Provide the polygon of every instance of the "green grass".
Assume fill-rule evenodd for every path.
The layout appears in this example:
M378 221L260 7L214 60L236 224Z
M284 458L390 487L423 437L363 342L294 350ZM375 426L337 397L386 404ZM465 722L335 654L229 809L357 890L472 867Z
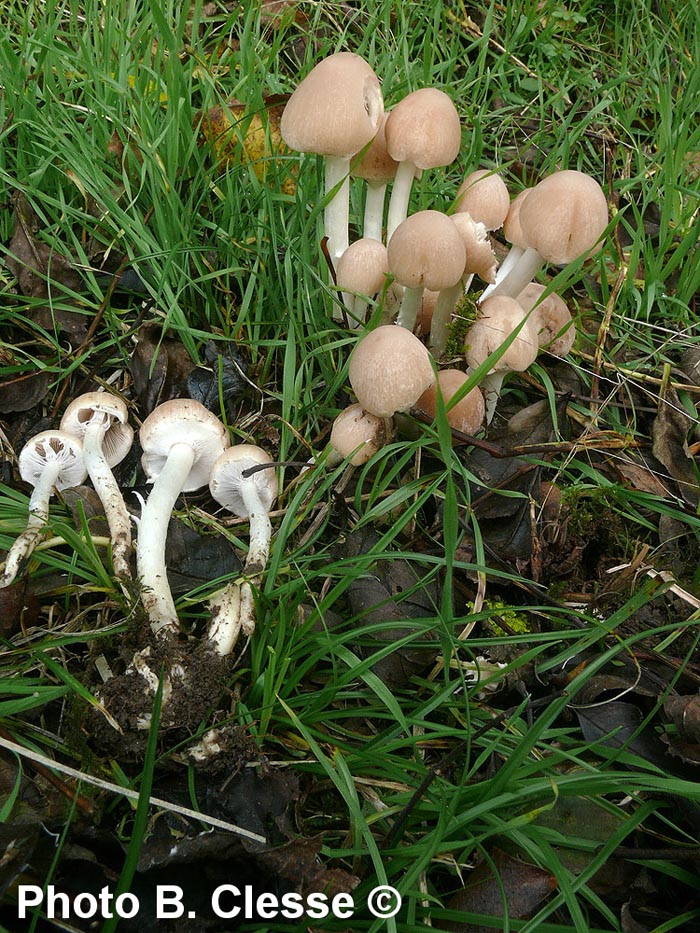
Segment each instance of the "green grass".
M699 5L627 0L472 4L297 4L275 17L256 3L97 2L4 3L0 20L0 383L43 369L51 387L34 411L4 415L3 450L16 452L42 416L57 422L69 399L95 380L124 391L136 426L142 417L127 367L140 324L155 321L201 363L205 341L234 342L247 360L252 388L228 415L232 437L262 444L280 461L304 461L323 450L333 416L350 401L347 359L360 334L332 323L333 291L321 253L321 169L314 158L270 160L262 182L249 165L218 166L197 131L200 112L236 96L251 113L265 111L267 95L286 94L323 55L346 47L364 54L382 79L387 106L426 83L447 88L463 118L464 146L456 164L444 172L425 172L411 206L449 208L462 175L480 164L499 167L513 192L556 168L581 168L600 180L613 208L610 235L598 256L556 276L576 314L580 334L567 366L577 381L569 406L574 439L588 427L648 452L666 363L675 382L686 383L677 367L684 351L698 347ZM490 919L494 929L533 931L620 931L620 900L599 885L619 845L678 850L678 859L643 862L656 893L634 915L653 930L698 929L696 862L681 859L683 846L697 846L697 769L584 737L575 710L599 681L604 699L632 699L644 712L639 734L662 732L662 705L672 686L629 680L630 665L675 672L680 693L697 683L697 612L642 571L597 602L607 580L589 566L587 578L537 584L489 547L490 526L474 505L488 490L468 448L451 448L445 421L431 427L419 424L380 451L339 495L343 471L283 469L271 559L258 600L259 626L230 678L235 699L201 722L201 734L219 717L243 726L262 755L301 782L292 828L301 838L323 834L322 865L358 875L357 903L377 883L393 883L405 898L402 912L384 925L362 910L352 920L353 931L442 929L461 918L447 904L478 863L502 849L553 874L557 889L524 920ZM110 577L103 540L54 499L48 545L37 550L29 565L37 612L0 649L0 711L4 732L93 773L145 788L167 785L173 768L187 783L188 802L200 800L213 778L172 758L188 736L166 732L151 739L146 764L101 755L75 728L95 686L86 676L100 652L118 666L119 640L133 630L133 609ZM608 567L628 563L646 546L643 566L676 573L679 585L697 598L700 519L672 485L666 498L613 470L623 452L592 441L524 458L576 508L602 509L619 533L608 538ZM84 271L79 290L49 276L47 297L22 296L6 263L15 225L12 206L22 194L38 217L37 240ZM112 866L123 887L133 882L140 848L152 830L147 811L101 793L102 827L121 836L126 854ZM390 624L351 609L348 593L364 576L386 581L399 561L416 581L393 597L401 620ZM552 823L561 801L573 799L612 817L615 828L603 842ZM27 492L9 467L0 494L0 546L9 548L26 515ZM505 401L555 400L561 370L543 357L526 380L511 384ZM491 611L468 612L480 584L532 629L509 637L494 635L484 624ZM141 300L105 302L102 259L136 268L146 288ZM428 664L396 687L372 669L398 646L427 650ZM179 513L199 534L216 534L222 518L207 497L193 497ZM213 583L204 582L177 601L186 625L201 632ZM468 664L483 655L504 659L497 693L470 682ZM60 331L66 313L77 311L87 323L101 315L91 340ZM377 532L368 551L350 559L342 548L364 529ZM683 560L673 563L659 533L659 522L682 539ZM493 497L529 509L527 493L518 485ZM76 816L71 812L56 862L37 883L55 877ZM308 924L278 921L243 928L300 931ZM591 856L584 870L568 867L567 848ZM697 392L681 395L697 429ZM128 488L140 482L136 461L122 475ZM552 702L528 711L523 691ZM246 541L245 525L225 529L230 541ZM351 214L361 218L361 191L355 188ZM628 695L612 676L627 671ZM384 845L401 814L402 833ZM296 171L296 194L281 190Z

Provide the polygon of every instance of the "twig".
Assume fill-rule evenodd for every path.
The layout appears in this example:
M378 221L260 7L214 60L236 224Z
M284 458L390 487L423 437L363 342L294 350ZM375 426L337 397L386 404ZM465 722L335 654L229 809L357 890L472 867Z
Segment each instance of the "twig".
M138 800L140 796L139 792L126 788L74 769L0 736L0 746L23 757L81 781L123 796L131 800ZM207 824L212 827L224 830L264 845L267 845L267 838L236 825L153 796L149 796L149 804Z

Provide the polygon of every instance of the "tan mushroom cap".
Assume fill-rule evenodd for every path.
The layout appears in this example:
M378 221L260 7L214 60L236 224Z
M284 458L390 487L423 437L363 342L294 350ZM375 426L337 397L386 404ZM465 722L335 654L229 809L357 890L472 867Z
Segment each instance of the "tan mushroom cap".
M351 172L354 176L365 180L371 185L384 185L391 181L394 177L399 164L387 153L385 129L389 113L384 113L378 129L372 141L360 158L352 167Z
M379 292L384 286L386 277L389 273L389 267L386 247L378 240L371 238L362 238L352 243L343 254L338 263L336 276L338 288L346 292L371 296Z
M128 409L124 400L108 392L90 392L82 395L71 402L66 409L60 424L60 429L82 440L88 425L95 415L104 414L109 417L109 424L102 441L102 450L105 460L111 468L122 462L132 446L134 433L133 429L128 423Z
M447 420L451 427L463 433L471 435L481 428L485 415L485 404L483 395L478 387L474 387L458 402L447 411ZM442 396L443 400L446 405L462 387L469 377L463 371L453 369L439 371L436 383L425 391L418 400L415 407L422 411L431 418L435 418L437 414L437 396L439 391Z
M528 248L528 244L522 230L520 223L520 210L525 199L532 189L527 188L522 191L511 201L508 212L503 223L503 233L506 240L514 246L524 249Z
M395 412L408 410L433 382L435 378L429 353L423 344L406 328L393 325L383 325L372 331L358 343L351 357L349 367L349 379L358 401L364 410L382 418L390 418Z
M568 307L562 298L555 293L550 293L542 302L540 299L545 290L545 286L535 283L531 283L518 295L516 299L526 312L535 307L534 315L538 320L538 341L540 347L544 347L551 353L558 356L563 356L570 352L575 341L576 333L571 314Z
M481 306L481 315L472 326L465 337L465 355L468 365L474 369L481 365L492 353L496 351L524 320L527 314L522 307L515 299L504 296L495 296L484 301ZM537 327L531 318L525 322L517 335L506 351L494 365L490 372L525 371L535 360L538 352Z
M461 212L452 215L450 219L457 228L463 240L466 256L465 262L464 275L478 275L481 280L490 283L495 283L498 263L484 225L479 222L475 222L468 212Z
M330 445L343 460L351 456L349 463L354 466L364 465L384 445L386 438L385 424L383 419L364 410L360 404L353 404L342 411L334 420L330 436Z
M488 169L479 169L465 177L457 192L455 213L468 212L474 221L482 223L488 232L502 227L509 210L510 204L510 195L504 182L499 175Z
M160 473L166 462L171 449L176 444L189 444L194 451L195 459L190 473L182 487L183 492L193 491L207 485L213 464L223 451L231 445L225 425L201 403L191 399L175 399L163 403L155 408L142 424L139 437L143 452L141 463L149 482L153 482Z
M386 123L385 132L388 153L398 162L411 161L418 169L427 169L451 164L457 157L461 144L461 129L459 115L450 97L444 92L436 88L423 88L410 93L393 108Z
M348 52L340 52L325 58L314 67L293 92L284 109L280 124L281 135L287 145L297 151L344 158L349 158L367 145L377 132L383 113L383 98L378 78L368 63L358 55Z
M532 189L520 208L519 219L521 229L529 247L536 249L545 260L557 264L567 264L589 251L597 252L603 244L597 244L609 221L608 205L603 190L595 179L579 171L567 170L550 175Z
M463 277L466 258L466 253L462 237L451 218L439 211L425 210L411 215L396 228L387 246L389 267L398 282L408 288L426 288L437 291L455 285Z
M243 444L233 446L224 451L216 460L211 470L209 486L212 497L230 512L242 518L249 517L249 512L240 491L244 482L252 482L265 509L269 511L278 495L278 481L273 468L260 470L247 477L242 476L244 472L253 467L273 463L272 459L266 451L256 445Z
M32 486L36 486L48 462L59 462L60 470L53 487L57 490L74 487L83 483L87 476L82 453L82 444L75 436L60 430L47 430L36 435L28 440L18 457L18 465L21 478Z

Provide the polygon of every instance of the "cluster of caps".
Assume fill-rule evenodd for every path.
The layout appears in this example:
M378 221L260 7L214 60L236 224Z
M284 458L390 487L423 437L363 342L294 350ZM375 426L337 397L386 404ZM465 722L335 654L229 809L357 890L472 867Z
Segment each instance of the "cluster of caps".
M320 61L292 93L281 119L281 134L290 149L324 156L326 167L324 229L340 295L336 317L348 316L352 325L360 326L369 300L382 296L383 322L357 344L350 366L350 380L363 412L379 420L416 406L433 415L438 388L449 408L448 418L457 429L471 434L492 417L505 372L526 370L543 345L560 356L568 352L575 336L570 314L563 300L532 281L546 262L564 265L596 249L609 221L607 201L598 181L579 171L558 171L513 198L496 170L480 169L469 173L457 189L453 214L428 209L407 215L412 183L425 170L448 166L457 158L462 141L459 115L448 94L436 88L422 88L407 95L390 110L385 110L380 82L368 63L353 53L341 52ZM433 362L444 354L451 317L475 275L486 284L477 320L464 339L466 370L444 370L436 377ZM363 236L349 244L349 189L351 175L367 182ZM464 393L465 381L494 353L494 364L479 392ZM501 227L512 249L499 269L488 234ZM384 204L389 184L392 190L387 209ZM449 402L456 391L459 404ZM356 410L346 420L355 423ZM367 454L375 445L368 439Z

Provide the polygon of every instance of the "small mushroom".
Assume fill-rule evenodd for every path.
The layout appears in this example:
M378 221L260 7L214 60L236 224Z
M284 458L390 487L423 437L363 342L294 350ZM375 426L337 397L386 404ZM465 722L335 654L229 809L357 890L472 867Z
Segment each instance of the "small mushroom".
M383 325L368 333L355 347L349 363L349 379L359 403L365 411L388 421L396 412L405 411L412 407L420 396L435 380L430 354L417 337L405 328L394 325ZM386 424L387 432L391 433L391 425Z
M388 244L387 251L389 267L397 282L405 288L397 321L398 325L412 331L415 327L424 289L441 292L438 299L435 315L441 315L441 303L448 302L451 308L454 304L453 287L459 284L464 273L466 253L462 237L451 218L439 211L425 210L413 214L404 220L396 229Z
M539 346L556 356L565 356L571 349L575 340L576 332L568 306L560 296L553 292L544 298L545 286L532 282L518 295L516 299L526 312L530 312L534 307L534 317L537 323Z
M133 430L127 422L128 412L126 404L122 399L108 392L91 392L80 396L68 405L60 424L61 429L81 440L85 465L89 476L104 508L111 538L113 570L118 580L127 581L131 576L129 561L131 550L131 521L122 495L111 469L122 461L130 449L133 441Z
M415 407L432 419L437 418L437 398L440 393L446 408L446 419L451 428L464 434L473 435L480 429L484 421L485 409L484 397L478 386L474 387L455 402L451 401L461 390L470 377L461 370L448 369L439 371L436 383L425 391L418 400Z
M348 52L339 52L320 61L297 87L286 104L280 123L281 136L291 149L306 153L314 153L325 157L325 194L324 227L329 251L334 267L349 244L349 184L350 160L372 140L379 128L384 110L382 93L378 78L368 63L358 55Z
M40 433L29 440L20 452L18 463L21 478L34 487L29 502L29 518L25 529L15 541L7 554L3 576L0 580L0 588L8 586L15 580L23 560L30 556L38 543L49 519L49 501L54 492L81 484L87 476L80 441L73 436L62 431L51 430Z
M523 372L535 361L538 351L537 326L516 300L505 296L494 296L481 304L481 315L469 330L465 338L465 354L467 363L472 370L480 366L510 339L510 344L493 363L492 368L480 383L486 402L486 423L490 424L495 411L504 378L510 372Z
M602 247L599 241L609 221L608 207L604 192L596 180L580 171L568 170L554 173L546 178L528 192L520 207L518 221L527 247L518 262L493 290L489 297L500 295L516 296L537 274L545 262L567 265L586 253L595 253Z
M461 129L459 116L454 104L446 93L436 88L422 88L411 93L401 100L391 111L385 127L387 150L392 158L400 163L394 180L387 221L387 242L399 225L407 216L411 190L414 179L422 170L449 165L457 158L461 144Z
M268 561L270 551L272 528L269 512L278 494L278 486L271 458L262 448L254 445L234 445L220 455L212 467L209 483L210 492L215 500L230 512L242 518L248 518L250 525L249 550L244 566L245 579L243 583L233 582L210 600L212 618L207 635L219 655L226 656L231 653L241 631L248 637L253 633L256 624L253 588L259 581Z
M487 231L494 231L502 226L508 213L510 205L510 198L508 190L502 178L492 170L486 169L479 169L467 175L457 190L455 212L467 212L475 222L482 223Z
M167 578L165 554L168 527L174 506L180 493L197 490L208 483L212 467L217 458L230 444L226 428L220 420L199 402L189 399L176 399L157 406L143 422L139 436L143 451L142 466L153 487L143 508L139 524L136 550L137 570L141 582L143 603L155 635L164 636L178 632L178 620Z
M329 440L331 451L326 461L326 466L334 466L349 458L350 466L359 466L367 463L376 452L383 447L387 440L386 427L384 419L365 411L360 404L352 404L339 413L334 420Z
M336 285L342 290L344 303L351 315L351 326L358 327L364 314L367 306L366 296L372 297L381 291L385 284L389 271L387 249L382 243L375 239L364 237L351 243L338 262Z

